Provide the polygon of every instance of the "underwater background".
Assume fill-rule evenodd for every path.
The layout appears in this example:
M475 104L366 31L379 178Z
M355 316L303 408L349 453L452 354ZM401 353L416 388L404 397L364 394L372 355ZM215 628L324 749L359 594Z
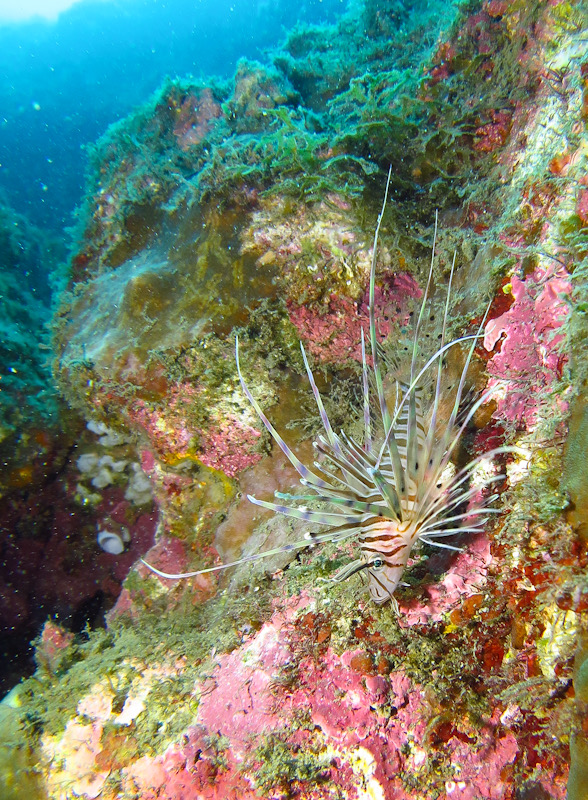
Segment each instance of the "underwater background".
M103 0L77 3L50 19L11 20L0 4L0 639L0 799L374 798L537 800L588 798L588 496L586 399L588 322L588 11L581 0L469 0L462 2L227 0ZM451 459L456 470L502 444L518 448L500 457L494 516L481 532L454 537L459 550L415 549L393 604L375 605L359 572L340 584L331 579L354 554L353 540L289 552L310 526L252 505L247 493L271 503L275 492L301 493L295 469L272 440L242 390L235 360L235 336L239 335L242 378L289 446L312 468L314 441L322 428L299 346L303 342L333 428L356 437L363 417L361 336L374 308L379 337L394 344L386 362L395 371L426 285L438 213L431 304L442 309L455 259L446 327L452 340L481 330L466 390L472 398L494 391L465 425ZM270 550L281 553L227 570L174 581L151 572L140 559L169 574L201 570ZM459 382L465 353L456 346L443 359L444 381ZM375 255L373 242L390 167L390 189ZM376 257L376 288L370 306L368 274ZM433 313L423 336L443 336Z

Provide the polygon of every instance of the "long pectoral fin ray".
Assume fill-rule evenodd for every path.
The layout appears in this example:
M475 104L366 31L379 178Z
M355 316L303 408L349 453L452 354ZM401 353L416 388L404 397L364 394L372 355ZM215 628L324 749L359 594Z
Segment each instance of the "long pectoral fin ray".
M200 575L220 571L246 563L257 561L271 556L306 548L313 546L314 542L310 539L306 539L283 546L259 553L256 553L228 563L184 573L168 573L158 569L143 559L139 560L152 572L157 575L166 579L174 580L194 577Z

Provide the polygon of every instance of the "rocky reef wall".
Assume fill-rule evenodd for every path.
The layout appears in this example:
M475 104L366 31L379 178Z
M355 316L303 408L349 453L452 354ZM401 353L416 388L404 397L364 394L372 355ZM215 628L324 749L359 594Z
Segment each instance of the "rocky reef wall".
M145 559L167 573L195 570L301 539L305 526L254 508L243 496L249 492L264 500L295 486L296 477L241 392L233 353L238 333L243 374L254 396L304 462L321 421L305 383L299 340L308 349L333 427L352 432L361 413L361 330L366 328L373 235L390 164L392 183L377 256L376 314L384 336L414 311L426 282L436 208L440 211L432 303L442 304L454 253L456 266L448 326L453 337L475 330L490 306L476 354L472 393L494 384L494 398L479 409L455 458L457 463L504 441L518 445L499 491L501 513L485 532L463 541L463 552L418 553L397 596L400 614L371 603L359 576L337 586L329 580L346 552L334 544L180 582L159 578L138 562L129 573L107 626L82 642L49 622L37 646L38 672L5 703L20 780L36 780L39 796L103 798L451 798L511 800L566 797L586 797L586 726L583 679L588 598L583 467L586 312L588 59L582 3L490 0L440 8L368 2L352 6L336 27L295 29L267 64L241 62L232 82L171 80L136 113L112 127L96 145L69 283L54 320L54 371L63 394L98 438L77 463L79 502L109 503L110 533L122 537L127 505L148 510L156 540ZM459 374L460 356L447 355L447 375Z

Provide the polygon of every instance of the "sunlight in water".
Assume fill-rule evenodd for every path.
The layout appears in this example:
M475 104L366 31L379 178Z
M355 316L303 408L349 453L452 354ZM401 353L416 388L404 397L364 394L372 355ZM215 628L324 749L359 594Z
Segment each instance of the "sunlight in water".
M59 14L79 2L83 2L83 0L22 0L18 3L15 3L10 0L0 0L0 23L28 21L35 18L41 18L46 20L55 21ZM102 0L102 2L106 2L110 0Z

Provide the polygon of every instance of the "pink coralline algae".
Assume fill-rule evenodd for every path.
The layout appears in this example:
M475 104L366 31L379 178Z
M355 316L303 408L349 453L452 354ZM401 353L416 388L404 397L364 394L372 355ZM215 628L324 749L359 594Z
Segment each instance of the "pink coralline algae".
M77 714L68 721L62 734L44 737L43 750L51 765L48 783L57 798L58 786L67 784L76 796L106 800L140 797L144 800L256 800L265 797L298 796L307 800L324 800L336 796L357 800L424 800L434 796L456 797L462 800L512 800L511 769L522 754L515 732L522 719L518 707L491 703L488 711L472 719L466 714L455 713L449 722L440 711L433 693L399 667L390 670L386 660L376 665L364 649L352 648L339 653L319 637L320 656L307 645L312 625L307 618L318 619L313 600L306 592L277 603L272 618L231 652L214 656L209 672L193 685L194 717L181 736L159 752L146 753L120 744L147 709L153 687L169 677L182 675L186 660L144 669L121 710L115 706L110 684L96 684L77 703ZM291 796L281 790L286 774L270 773L260 785L268 737L278 737L294 763L298 753L316 760L314 778L298 773L287 783ZM111 764L120 764L117 790L107 784ZM560 783L550 785L551 797L564 798ZM294 668L295 681L282 680Z
M74 634L66 630L52 620L47 620L43 627L40 640L35 649L35 659L38 665L49 672L55 674L67 658L67 654L74 640Z
M183 455L187 453L194 434L183 414L174 412L173 408L167 407L164 411L152 408L144 400L138 399L132 402L130 409L130 418L133 424L146 432L155 449L161 453L173 453L177 455Z
M296 662L295 647L300 646L297 613L303 611L308 598L292 598L253 638L231 653L219 656L213 674L201 687L196 728L209 735L220 735L228 741L231 758L242 764L260 742L260 737L272 731L303 747L330 754L324 765L329 785L337 788L350 798L360 798L367 785L371 796L391 800L407 800L416 794L406 790L406 776L417 780L426 767L432 750L427 742L427 706L422 688L412 682L402 670L384 674L365 674L362 650L350 650L339 655L326 646L319 659L309 656ZM479 797L496 800L506 797L506 786L501 776L505 767L514 761L519 749L515 737L498 724L499 711L495 711L478 729L456 730L444 744L444 755L448 765L454 765L454 775L441 782L439 788L464 800L473 800ZM297 681L291 689L284 688L276 678L289 663L297 663ZM284 728L287 719L308 718L311 724L309 731ZM319 785L304 785L304 797L318 799L324 796ZM201 798L218 797L210 787ZM225 781L234 768L230 765Z
M487 367L490 375L489 388L496 387L495 399L497 403L496 416L519 426L532 427L536 421L539 399L554 383L560 376L565 357L559 349L565 335L560 331L568 313L566 298L571 293L571 285L567 271L562 266L548 269L538 268L523 280L513 275L511 283L514 303L503 315L488 322L485 329L484 346L487 351L494 351L502 337L500 349L490 360Z
M299 336L313 357L325 363L336 363L351 358L361 363L361 330L367 331L369 325L368 308L368 292L359 303L333 293L329 299L326 312L320 313L306 306L298 306L292 301L287 304L290 320L296 328ZM401 326L407 324L408 304L410 300L421 297L421 292L415 279L407 273L400 272L387 277L382 286L376 286L375 302L376 316L380 338L385 338L390 331L393 321Z
M217 667L210 680L202 688L202 697L197 720L211 732L230 738L232 752L239 758L243 758L255 736L283 725L283 717L276 702L276 697L272 691L273 678L288 661L290 654L284 634L284 615L277 613L272 621L264 625L256 637L232 653L220 656L217 661Z
M419 624L438 622L463 598L476 593L485 582L489 565L492 561L489 541L485 534L468 539L467 548L457 554L437 553L430 557L427 564L430 573L442 572L442 576L438 582L432 582L423 587L423 596L405 601L399 598L400 614L399 623L403 628Z
M134 762L124 770L122 783L126 797L139 797L143 800L154 800L158 798L168 800L261 800L261 796L253 790L244 775L240 773L234 758L230 753L223 756L223 770L219 769L215 749L199 727L195 727L186 732L184 745L171 747L162 755L154 758L146 755Z
M259 452L254 451L261 434L258 430L244 423L231 413L214 422L209 429L201 432L199 459L207 466L220 470L230 477L234 477L240 472L258 462L262 456Z
M132 403L130 415L132 422L146 432L154 448L164 459L175 458L195 458L207 466L219 470L231 477L258 462L262 456L256 450L260 434L258 430L240 420L234 413L213 408L209 412L208 425L198 428L190 419L190 406L201 406L206 402L201 390L188 383L176 384L170 390L168 400L164 409L154 408L140 398ZM146 470L149 475L154 469L152 464L151 469Z
M205 88L199 93L190 93L183 101L179 109L173 132L181 150L185 151L194 145L199 144L212 128L216 120L223 116L220 104L215 101L210 88Z
M355 653L350 651L339 657L328 651L324 663L318 667L310 659L303 664L303 687L294 694L293 702L309 710L313 722L341 753L341 761L345 763L345 754L356 752L359 747L373 758L370 780L373 795L390 800L402 800L415 797L414 793L405 789L406 777L416 780L435 750L427 743L426 704L422 688L412 683L403 671L392 672L389 676L362 676L353 667ZM455 778L443 781L440 785L449 794L458 789L456 796L464 800L473 800L482 796L487 800L498 800L506 796L506 785L501 778L502 769L514 760L519 749L512 733L498 733L498 716L496 712L478 731L456 731L444 745L444 756L455 769ZM333 769L332 777L335 783L348 790L355 787L340 782L341 775ZM350 792L349 797L364 796Z
M492 110L490 115L491 121L477 128L475 132L477 139L473 147L480 152L492 152L498 149L504 145L510 132L512 124L512 112L501 110L496 111Z
M298 306L290 303L288 307L290 320L296 328L299 336L313 357L327 363L336 363L351 358L361 362L360 332L362 320L357 305L349 299L332 294L329 300L327 311L321 316L306 306Z

